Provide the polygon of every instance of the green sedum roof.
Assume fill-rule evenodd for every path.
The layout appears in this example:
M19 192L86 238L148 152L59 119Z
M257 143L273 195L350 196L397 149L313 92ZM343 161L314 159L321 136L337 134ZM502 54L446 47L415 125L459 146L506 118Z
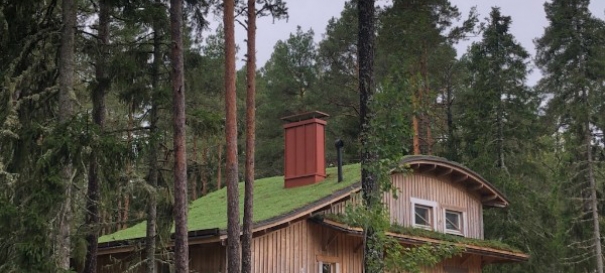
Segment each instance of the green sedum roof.
M337 183L336 168L327 168L327 179L317 184L287 189L284 188L284 180L282 176L259 179L255 181L254 190L254 222L257 223L275 218L286 214L327 197L334 193L360 181L360 164L343 166L344 182ZM213 192L192 202L189 207L188 216L188 230L193 231L217 228L222 230L227 228L227 207L226 188ZM99 238L99 243L136 239L146 237L146 221L128 228ZM243 218L243 207L244 183L239 183L240 201L240 214Z

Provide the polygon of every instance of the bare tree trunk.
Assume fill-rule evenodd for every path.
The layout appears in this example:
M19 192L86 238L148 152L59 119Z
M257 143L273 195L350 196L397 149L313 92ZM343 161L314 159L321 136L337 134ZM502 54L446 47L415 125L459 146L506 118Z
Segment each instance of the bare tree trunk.
M105 113L106 109L105 102L105 96L110 85L110 81L107 71L107 65L109 38L110 8L106 0L101 0L99 3L98 45L100 54L98 54L96 62L96 86L92 94L93 111L92 109L93 122L98 126L101 133L103 132L105 121ZM100 197L99 186L99 168L97 151L93 149L89 164L87 199L86 225L89 229L86 237L88 250L87 250L84 273L93 273L97 271L97 260L98 248L99 226L100 221L99 212L99 201Z
M585 139L586 153L588 168L588 175L590 190L590 201L593 225L594 244L597 267L597 273L603 273L604 268L602 252L602 245L601 240L598 207L598 202L596 185L594 171L594 166L592 151L592 135L590 127L590 121L587 119L585 123Z
M192 201L196 199L197 199L197 179L195 174L194 174L190 182L189 188L190 190L190 198ZM201 167L197 159L198 155L197 135L194 132L193 137L193 159L194 165L197 168L201 169ZM197 173L199 174L199 170Z
M202 155L201 159L202 161L200 165L200 170L201 184L201 196L202 196L206 195L207 191L208 183L207 175L203 166L207 163L207 158L208 148L206 144L206 147L202 148ZM203 143L202 141L202 145L203 147Z
M220 142L219 140L218 149L218 159L217 178L217 190L220 190L222 185L222 149L223 149L221 140Z
M374 150L371 143L371 125L376 113L370 107L375 92L374 73L375 29L375 0L358 0L358 6L359 31L358 34L358 60L360 65L359 74L360 116L360 139L362 151L361 156L361 162L362 170L361 174L362 194L365 204L371 212L380 203L380 194L378 186L377 176L372 167L378 160L378 156ZM366 273L382 272L383 268L382 246L378 244L379 241L378 234L374 227L371 225L364 227L364 244L363 267Z
M123 204L121 216L120 220L120 230L125 229L128 227L129 208L130 200L129 192L128 187L129 187L130 179L132 176L132 170L133 166L131 161L127 159L126 166L126 175L123 186ZM127 145L130 151L132 151L132 144L133 134L132 130L134 126L134 119L133 115L135 110L134 102L130 102L128 113L128 120L127 141Z
M152 84L152 94L150 114L150 139L149 162L149 168L148 183L152 189L148 199L147 212L145 250L146 273L157 273L155 256L157 235L157 195L158 173L158 143L157 134L159 83L160 68L162 64L161 39L161 27L159 24L160 20L155 19L153 27L153 49ZM161 7L161 0L155 0L156 6Z
M247 51L247 87L246 108L247 112L246 119L246 148L245 171L245 186L244 209L242 247L242 273L252 273L252 237L253 215L253 199L255 168L255 100L256 53L255 51L256 39L256 17L255 0L248 0Z
M173 117L174 135L173 144L175 153L174 174L174 193L175 203L174 207L175 223L175 268L177 273L189 273L187 214L187 178L186 149L185 140L186 136L185 125L185 97L184 74L183 52L182 29L182 0L171 0L170 13L170 23L172 42L171 58L172 72L171 79L173 96Z
M239 273L241 268L240 253L239 193L238 186L238 166L237 143L236 97L235 66L235 53L234 24L234 0L224 0L224 6L225 52L225 91L226 127L226 172L228 225L227 232L228 238L227 253L228 267L227 269L229 273Z
M76 8L73 0L62 0L62 13L63 27L61 33L61 39L59 69L59 122L63 124L69 122L73 114L72 98L74 94L73 88L74 74L75 29L76 25ZM60 175L65 189L63 202L60 206L55 233L54 246L54 259L58 268L62 270L69 270L70 266L71 246L71 225L73 217L72 206L72 197L73 165L72 160L69 155L62 168Z

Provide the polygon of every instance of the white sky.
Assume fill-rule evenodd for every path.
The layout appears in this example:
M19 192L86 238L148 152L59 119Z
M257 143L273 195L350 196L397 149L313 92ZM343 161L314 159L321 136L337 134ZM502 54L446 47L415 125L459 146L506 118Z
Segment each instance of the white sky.
M344 6L345 0L288 0L287 4L289 11L289 20L274 21L269 17L258 19L257 42L257 67L262 67L270 57L276 41L288 39L290 33L294 33L299 24L305 31L312 27L315 33L315 43L319 42L324 35L328 20L333 17L339 17ZM542 35L547 23L543 6L545 1L541 0L450 0L452 4L456 6L466 15L472 6L477 6L481 19L488 17L491 7L499 5L503 14L512 17L511 31L526 49L534 56L535 52L534 39ZM590 6L592 13L599 18L605 18L605 0L593 0ZM241 60L245 51L245 30L240 26L236 24L236 42L240 45L239 60ZM464 53L472 41L468 41L457 45L458 55ZM539 71L535 71L528 79L528 83L532 85L540 78ZM210 27L216 28L216 24ZM244 63L240 61L238 66Z

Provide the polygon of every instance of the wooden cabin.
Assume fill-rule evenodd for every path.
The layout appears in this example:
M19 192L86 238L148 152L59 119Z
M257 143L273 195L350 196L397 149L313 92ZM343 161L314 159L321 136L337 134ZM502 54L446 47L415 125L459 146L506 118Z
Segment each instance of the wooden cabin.
M343 213L347 203L356 203L361 189L359 183L360 165L343 166L345 181L337 182L336 168L324 169L324 114L317 112L286 118L285 176L261 179L255 181L255 214L253 234L253 272L332 273L362 273L362 230L342 223L328 216ZM398 193L397 198L385 193L384 202L388 209L392 226L404 227L387 233L406 246L416 246L424 244L453 244L464 248L461 254L443 261L431 268L425 268L423 272L446 273L478 273L486 264L527 261L529 255L498 244L491 247L484 241L483 218L483 207L506 208L509 203L502 193L478 174L459 164L434 156L407 156L401 163L411 171L391 173L391 180ZM224 189L199 198L191 204L189 214L190 271L203 273L226 272L226 194ZM98 272L122 272L127 270L143 272L143 238L145 234L145 223L100 238ZM167 263L160 263L160 272L171 272ZM405 232L416 229L426 231L421 233Z

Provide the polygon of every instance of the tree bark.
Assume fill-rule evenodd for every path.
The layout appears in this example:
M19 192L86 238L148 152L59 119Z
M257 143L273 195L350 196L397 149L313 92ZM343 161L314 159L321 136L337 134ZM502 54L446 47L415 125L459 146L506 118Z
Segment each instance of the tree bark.
M201 165L200 171L201 183L201 196L205 196L207 192L208 182L207 175L203 166L206 164L207 160L208 146L207 148L207 144L202 150L202 154L201 159L202 161L200 165Z
M592 135L590 125L590 119L589 114L585 121L584 136L586 151L586 155L588 171L588 176L590 191L590 207L593 225L593 235L595 254L597 269L596 273L604 273L604 268L602 252L602 247L600 231L600 223L599 219L597 190L594 172L594 165L592 151ZM587 91L584 91L584 98L586 106L585 112L589 110Z
M361 178L363 199L370 212L375 206L379 205L379 193L377 177L373 166L378 161L378 156L372 147L371 142L372 133L371 126L375 113L370 107L375 92L374 79L375 24L375 0L358 0L358 7L359 30L358 35L358 59L360 67L359 72L360 114L360 140L362 148L361 161L362 169ZM364 228L364 244L363 267L366 273L382 272L382 257L383 249L377 244L378 238L376 231L371 224Z
M246 148L245 171L245 185L244 208L242 247L242 273L252 273L252 236L253 214L253 199L255 168L255 111L255 98L256 54L255 50L256 34L256 17L255 0L248 0L247 49L247 87L246 108L247 112L246 117Z
M218 159L217 178L217 190L220 190L222 185L222 152L223 146L222 148L222 143L219 139L219 142L217 146L218 148Z
M107 71L107 66L109 38L110 8L106 0L100 0L99 6L98 41L99 51L95 65L96 86L92 93L92 100L93 106L92 115L93 121L98 127L101 135L104 129L106 108L105 103L106 94L110 84L110 80ZM100 189L98 156L97 149L92 149L89 167L87 197L87 202L86 225L88 229L88 233L86 237L87 243L87 250L84 273L94 273L97 269L97 262L99 227L100 222L99 209Z
M420 143L419 136L420 138L419 128L417 100L416 95L414 95L413 100L413 115L412 119L413 137L413 154L418 156L421 152L420 151Z
M227 232L228 238L227 253L228 267L227 269L229 273L239 273L241 268L240 257L240 236L238 174L237 135L236 104L235 59L234 18L234 0L224 0L224 18L225 46L225 94L226 126L226 172L228 225Z
M201 169L201 167L197 159L198 155L197 135L194 133L192 137L193 137L192 142L193 140L193 151L192 149L193 155L193 161L195 167L196 165L196 168ZM194 174L190 182L190 200L192 201L196 199L197 199L197 179L195 174ZM199 170L197 173L200 174Z
M158 172L158 141L157 136L159 84L160 68L162 64L162 59L161 44L162 40L160 32L162 28L159 24L160 20L156 19L153 25L153 50L152 79L152 94L150 114L150 135L149 168L148 183L152 190L149 196L147 207L147 212L145 250L145 258L146 266L145 272L150 273L156 273L156 263L155 258L157 234L157 194ZM156 0L154 4L161 8L161 0Z
M171 61L172 71L171 78L173 98L173 119L174 133L173 142L175 159L173 172L174 176L174 197L175 203L174 207L175 223L175 268L177 273L189 273L187 214L187 176L186 153L185 136L186 138L185 123L185 97L184 74L182 29L182 0L171 0L170 13L170 25L172 42L171 45Z
M126 166L126 174L124 182L122 186L123 194L123 208L122 206L119 222L119 230L126 229L128 226L129 209L130 201L128 187L128 185L132 176L132 170L133 166L131 161L127 159ZM128 110L128 121L127 142L127 146L132 150L132 143L133 135L132 128L133 130L134 116L135 106L133 101L131 101Z
M75 0L62 0L62 13L63 27L61 31L61 40L59 62L59 122L63 124L69 122L73 114L72 97L73 99L74 63L75 39L76 15ZM71 226L73 215L71 204L72 202L72 187L73 165L71 157L68 155L67 159L62 168L60 175L65 189L63 202L60 206L58 217L57 226L54 236L54 258L57 268L61 270L69 270L70 266L71 244Z

